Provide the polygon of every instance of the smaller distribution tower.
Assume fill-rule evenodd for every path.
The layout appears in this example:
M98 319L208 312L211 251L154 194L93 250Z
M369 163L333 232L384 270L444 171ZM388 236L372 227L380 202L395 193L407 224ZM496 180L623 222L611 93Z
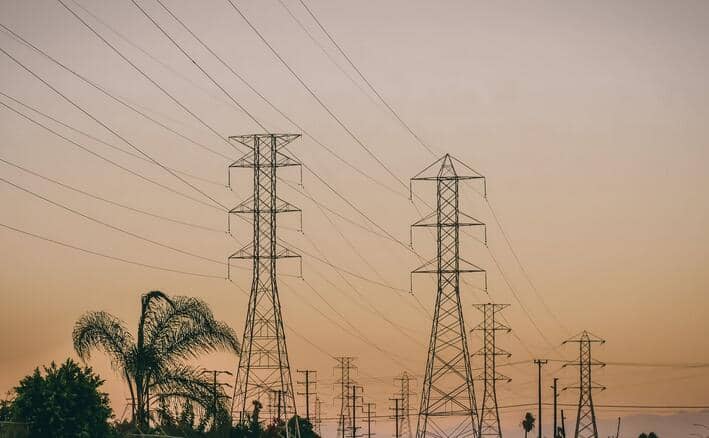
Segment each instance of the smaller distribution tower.
M472 355L483 358L483 372L477 378L483 378L483 396L479 414L480 416L478 437L502 437L496 391L496 382L500 380L510 382L509 378L497 372L497 356L503 356L509 358L511 354L496 346L496 332L501 331L509 333L512 329L499 321L498 313L510 305L500 304L486 303L488 304L474 304L475 308L483 313L483 321L472 330L482 332L483 340L483 346Z
M579 366L579 387L568 387L579 390L579 397L578 412L574 438L599 438L592 396L593 389L600 389L604 391L605 387L594 384L592 380L592 369L595 365L602 367L606 365L601 362L593 360L591 348L594 343L602 344L606 341L584 330L581 334L564 342L564 344L569 343L579 343L579 358L578 362L570 362L563 366Z

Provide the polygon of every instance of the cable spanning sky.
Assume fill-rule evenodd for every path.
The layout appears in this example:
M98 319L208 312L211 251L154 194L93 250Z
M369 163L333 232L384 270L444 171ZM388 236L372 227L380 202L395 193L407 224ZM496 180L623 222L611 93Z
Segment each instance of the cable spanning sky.
M488 270L487 292L479 276L466 277L462 296L467 329L481 321L472 304L491 301L511 304L504 315L513 332L497 339L513 355L503 372L514 380L497 386L504 429L514 431L537 394L533 357L550 359L543 376L574 387L576 374L561 364L578 353L562 341L585 329L607 339L593 356L610 364L594 377L609 389L594 396L603 434L611 432L617 415L661 414L673 428L703 420L700 406L709 405L706 343L709 228L708 124L709 6L701 2L549 2L511 6L488 2L368 2L277 0L260 1L102 0L7 0L0 3L0 194L4 207L0 212L0 343L0 390L5 391L38 365L73 355L70 335L73 323L86 310L106 310L134 324L141 294L152 289L204 298L221 318L241 333L250 278L250 266L233 262L231 282L226 280L226 256L250 239L251 227L233 216L229 237L226 210L250 195L250 175L232 171L232 191L227 188L227 165L244 152L225 141L228 136L268 131L304 134L288 150L305 164L301 184L298 171L282 171L279 192L303 209L303 233L297 218L280 218L280 237L303 255L303 280L296 262L282 262L280 288L292 367L318 370L325 419L335 416L334 355L356 356L365 401L376 401L379 416L385 416L396 376L407 370L420 392L435 290L432 279L414 278L412 295L409 272L434 255L435 238L425 230L415 230L412 250L408 226L436 206L432 188L417 184L411 201L407 180L447 151L486 176L487 190L473 183L462 185L462 209L487 223L487 241L473 232L463 236L462 256ZM118 417L124 411L126 391L103 357L90 362L104 378ZM234 369L238 358L215 354L199 362L209 368ZM567 418L573 418L576 393L562 392ZM377 431L385 435L392 427L387 418L378 418ZM479 347L481 338L471 335L471 351Z

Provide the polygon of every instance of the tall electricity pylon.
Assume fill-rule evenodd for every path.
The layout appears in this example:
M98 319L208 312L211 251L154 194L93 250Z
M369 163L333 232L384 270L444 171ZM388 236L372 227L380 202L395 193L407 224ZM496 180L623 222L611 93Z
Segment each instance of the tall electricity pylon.
M401 399L401 415L399 419L400 423L399 431L402 438L412 438L411 411L410 407L411 397L411 378L405 370L401 376L396 378L395 381L399 389L397 397Z
M503 380L509 382L509 378L497 372L496 367L496 358L500 356L511 357L510 353L496 346L496 335L497 331L511 332L510 327L498 321L497 314L510 305L500 304L486 303L488 304L475 304L474 307L483 313L483 321L472 330L482 332L483 338L483 347L472 355L483 357L483 373L476 378L483 380L483 396L479 414L480 418L478 433L478 437L502 437L496 391L496 382Z
M564 366L579 366L579 387L567 387L566 389L574 388L579 390L579 402L575 433L574 438L598 438L598 433L595 414L592 397L592 393L593 389L600 389L604 391L605 387L594 384L592 380L592 368L595 366L605 366L605 364L592 359L592 353L591 348L593 343L603 344L605 341L584 330L581 334L564 342L565 343L579 343L579 361L566 363Z
M351 431L353 427L352 414L353 411L351 389L356 383L353 378L352 374L356 368L354 365L355 358L348 356L341 356L335 358L337 362L335 369L340 375L335 384L340 386L340 392L336 399L340 401L340 411L338 425L338 436L342 438L346 437L348 431Z
M437 189L437 207L435 211L412 225L412 227L435 227L437 232L437 256L411 273L437 274L437 292L428 355L418 416L417 437L464 438L476 436L478 431L476 404L467 338L460 297L460 273L485 273L483 269L461 258L459 252L459 238L460 226L485 226L481 222L459 211L459 181L464 180L484 180L484 177L459 161L447 154L414 177L411 181L435 181ZM469 170L471 175L458 175L454 163Z
M231 168L253 168L253 195L229 211L230 214L251 214L253 219L253 242L229 256L229 263L233 259L251 259L253 264L251 289L232 405L232 415L240 422L245 422L249 414L248 410L254 400L261 401L276 397L269 405L276 408L276 420L286 423L297 412L277 284L276 267L277 258L301 257L277 242L277 213L301 211L277 196L276 185L277 179L276 172L279 167L300 166L299 162L285 154L284 147L300 136L296 134L256 134L243 136L234 136L229 139L247 147L251 150L229 166L231 175ZM299 437L299 426L294 434Z

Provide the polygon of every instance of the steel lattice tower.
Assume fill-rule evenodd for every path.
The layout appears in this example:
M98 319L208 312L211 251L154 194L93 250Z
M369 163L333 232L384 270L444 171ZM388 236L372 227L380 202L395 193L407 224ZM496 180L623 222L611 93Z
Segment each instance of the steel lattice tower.
M339 371L340 377L336 380L335 384L340 386L340 392L337 398L340 402L340 411L338 425L338 436L345 438L347 432L352 430L353 426L352 416L353 408L351 403L352 399L351 389L357 383L353 378L352 373L356 368L354 365L355 358L348 356L335 357L337 364L334 369Z
M251 214L253 219L253 242L231 255L228 259L251 259L253 264L251 289L232 404L232 414L240 423L247 420L252 402L257 399L265 406L270 406L274 411L274 419L286 423L297 412L276 278L276 259L300 257L277 242L277 214L285 212L300 212L297 208L279 198L276 193L277 171L278 167L297 166L301 164L285 154L284 147L300 136L296 134L256 134L229 138L251 149L228 168L253 168L253 195L229 211L230 214ZM296 436L300 435L297 427Z
M398 384L399 390L398 396L401 400L401 410L402 414L399 419L400 423L399 431L402 438L412 438L413 429L411 423L410 407L411 395L411 378L405 370L401 376L394 380Z
M496 358L500 356L511 357L510 353L497 347L496 342L496 332L500 331L511 332L510 328L497 320L496 315L510 305L500 304L486 303L488 304L477 304L473 306L483 313L483 322L472 329L483 333L483 347L472 355L483 357L483 373L476 378L483 378L483 396L479 414L480 418L478 433L478 437L502 437L496 391L496 382L502 380L510 382L509 378L497 372L496 367Z
M471 272L485 273L484 270L462 259L459 253L459 234L461 226L485 226L481 222L459 211L459 181L485 178L447 154L414 177L411 181L435 181L437 189L437 210L415 223L412 227L435 227L437 232L437 257L411 273L433 273L437 275L437 290L428 355L418 416L417 438L432 437L473 437L477 435L477 416L475 395L466 333L460 297L460 274ZM454 162L470 170L474 174L466 176L456 174ZM437 172L433 173L439 164Z
M600 389L604 391L605 387L594 384L592 380L592 368L595 366L606 366L601 362L593 360L591 348L593 343L603 344L605 341L584 330L580 335L564 342L565 343L579 343L579 361L565 364L564 366L579 366L579 387L571 387L579 390L579 402L575 433L574 438L598 438L598 433L595 414L592 397L592 393L593 389Z

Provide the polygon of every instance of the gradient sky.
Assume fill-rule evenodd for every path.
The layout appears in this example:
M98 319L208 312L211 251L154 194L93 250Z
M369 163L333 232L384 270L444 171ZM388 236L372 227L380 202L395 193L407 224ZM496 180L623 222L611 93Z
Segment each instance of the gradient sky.
M448 151L486 176L489 198L537 292L531 287L475 186L464 185L463 209L488 223L489 251L469 237L462 241L462 254L489 271L489 293L495 302L512 304L505 313L515 333L499 340L523 364L500 369L514 380L498 389L502 406L535 401L537 385L531 358L573 359L574 349L560 343L584 328L608 340L595 357L610 363L594 377L609 389L594 396L598 404L708 405L708 368L622 366L618 363L705 364L709 361L708 339L709 230L709 2L631 2L311 1L313 10L361 70L437 154L428 154L374 97L294 0L283 0L348 75L343 74L303 32L277 0L237 3L292 67L402 182ZM304 256L304 277L325 299L312 292L302 280L284 274L279 280L286 325L293 368L318 370L326 417L333 416L333 359L303 340L303 336L331 355L356 355L366 395L384 416L403 362L414 376L423 374L430 323L408 291L409 273L420 262L400 245L371 233L372 226L306 172L303 190L346 218L328 217L301 193L281 183L281 196L304 208L304 236L293 230L298 219L283 217L281 236L294 246L399 291L337 273L311 257ZM141 293L154 289L202 298L241 335L247 296L228 282L145 269L91 256L0 228L0 390L5 392L37 365L74 356L70 336L73 323L84 311L105 309L135 326ZM189 180L225 204L234 204L249 195L249 174L233 173L234 191L225 190L227 158L238 154L141 77L55 1L0 1L1 22L87 77L171 127L227 157L212 154L127 111L2 32L0 46L165 165L214 181ZM429 210L422 202L410 203L406 190L346 134L285 69L225 1L196 2L169 0L166 4L266 97L349 163L390 188L386 189L350 169L307 137L295 142L291 150L389 233L408 244L409 225ZM226 215L146 183L88 154L4 108L0 108L0 157L56 180L140 209L221 230L226 228ZM259 128L227 100L130 2L76 0L112 29L67 2L141 68L224 136L259 132ZM226 268L139 241L66 212L0 181L1 223L106 254L170 268L223 276ZM164 243L222 261L240 245L221 232L197 230L133 213L68 191L0 162L0 177L92 216ZM2 55L0 59L1 91L120 148L129 148ZM297 131L226 70L150 0L139 1L197 61L273 132ZM74 133L0 96L1 101L125 166L188 195L199 196L160 169ZM118 416L128 393L100 354L90 362L104 377ZM469 286L463 290L464 315L469 329L481 319L471 304L490 299ZM434 299L433 281L418 277L413 284L416 297L430 310ZM554 361L545 368L545 378L574 384L575 374ZM606 437L616 416L639 414L638 410L598 409ZM203 366L233 369L238 358L220 353L199 361ZM526 408L503 409L502 422L510 430L516 430ZM414 237L416 251L432 257L434 240L423 230ZM707 413L674 417L673 428L709 419ZM359 328L379 349L354 337L338 314ZM411 336L405 337L368 308L372 304ZM234 282L248 289L250 270L235 269ZM234 233L241 243L250 239L248 226L236 225ZM434 191L420 183L415 190L431 204ZM297 275L297 263L283 262L280 273ZM577 401L572 389L560 397L565 404ZM387 434L391 424L382 418L377 432ZM297 172L284 170L283 178L297 182ZM494 263L491 252L504 269L509 286ZM471 351L481 342L473 336Z

